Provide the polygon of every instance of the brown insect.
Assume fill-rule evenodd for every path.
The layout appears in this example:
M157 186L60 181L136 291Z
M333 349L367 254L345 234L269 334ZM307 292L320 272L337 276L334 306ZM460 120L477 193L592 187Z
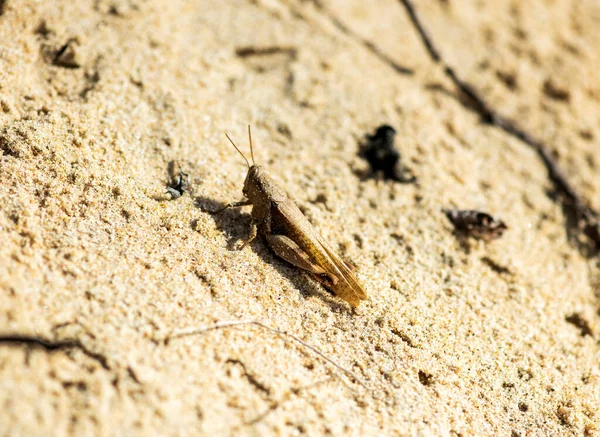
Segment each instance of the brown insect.
M276 255L295 266L311 273L321 284L354 307L358 306L361 300L367 299L367 294L349 265L340 258L326 241L315 230L293 201L260 166L255 164L251 138L250 125L248 131L252 161L252 166L228 135L227 138L244 159L249 169L244 183L243 192L246 199L229 204L213 213L218 213L228 208L252 205L252 220L249 238L240 246L239 251L254 240L258 233L262 235Z
M499 238L508 228L506 224L501 220L486 213L475 210L442 209L457 231L461 232L479 239L483 239L487 241Z

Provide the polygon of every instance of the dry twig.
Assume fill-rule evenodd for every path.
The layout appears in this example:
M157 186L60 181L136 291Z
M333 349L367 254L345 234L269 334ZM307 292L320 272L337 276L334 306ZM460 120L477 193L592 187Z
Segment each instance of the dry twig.
M251 320L240 320L238 321L223 321L211 326L198 328L194 327L175 331L164 338L164 343L167 344L173 339L178 338L205 333L214 330L243 325L253 325L258 326L275 334L290 338L310 350L348 376L356 382L368 389L365 383L357 376L352 372L346 369L329 358L315 347L307 343L293 334L269 326L259 321Z

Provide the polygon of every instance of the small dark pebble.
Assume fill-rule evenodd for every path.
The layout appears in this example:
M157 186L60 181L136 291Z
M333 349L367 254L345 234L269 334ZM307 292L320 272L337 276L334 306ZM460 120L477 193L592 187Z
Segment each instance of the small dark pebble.
M167 192L172 195L172 199L176 199L182 196L189 184L188 178L188 174L184 173L185 172L180 171L176 180L172 182L172 184L167 187Z
M388 125L383 125L377 128L375 134L366 136L366 143L362 146L361 155L369 162L371 169L371 173L375 175L382 174L384 179L391 180L403 183L414 183L417 179L411 175L407 176L404 169L402 168L400 160L401 156L399 151L394 147L394 140L396 133L395 129Z

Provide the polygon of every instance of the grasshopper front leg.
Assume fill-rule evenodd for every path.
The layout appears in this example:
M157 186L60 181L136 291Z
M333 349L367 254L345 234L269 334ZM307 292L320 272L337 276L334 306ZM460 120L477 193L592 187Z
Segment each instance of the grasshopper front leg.
M252 203L249 199L245 199L245 200L234 202L229 203L223 207L217 210L213 211L209 211L209 213L214 215L219 214L225 210L229 208L239 207L244 206L251 205Z

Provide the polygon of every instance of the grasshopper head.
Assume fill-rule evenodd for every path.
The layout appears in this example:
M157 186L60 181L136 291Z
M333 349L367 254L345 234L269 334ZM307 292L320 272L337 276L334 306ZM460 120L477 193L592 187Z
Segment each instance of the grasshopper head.
M244 196L251 200L261 191L259 184L259 178L264 172L261 166L256 165L252 165L249 169L244 183L243 192Z

